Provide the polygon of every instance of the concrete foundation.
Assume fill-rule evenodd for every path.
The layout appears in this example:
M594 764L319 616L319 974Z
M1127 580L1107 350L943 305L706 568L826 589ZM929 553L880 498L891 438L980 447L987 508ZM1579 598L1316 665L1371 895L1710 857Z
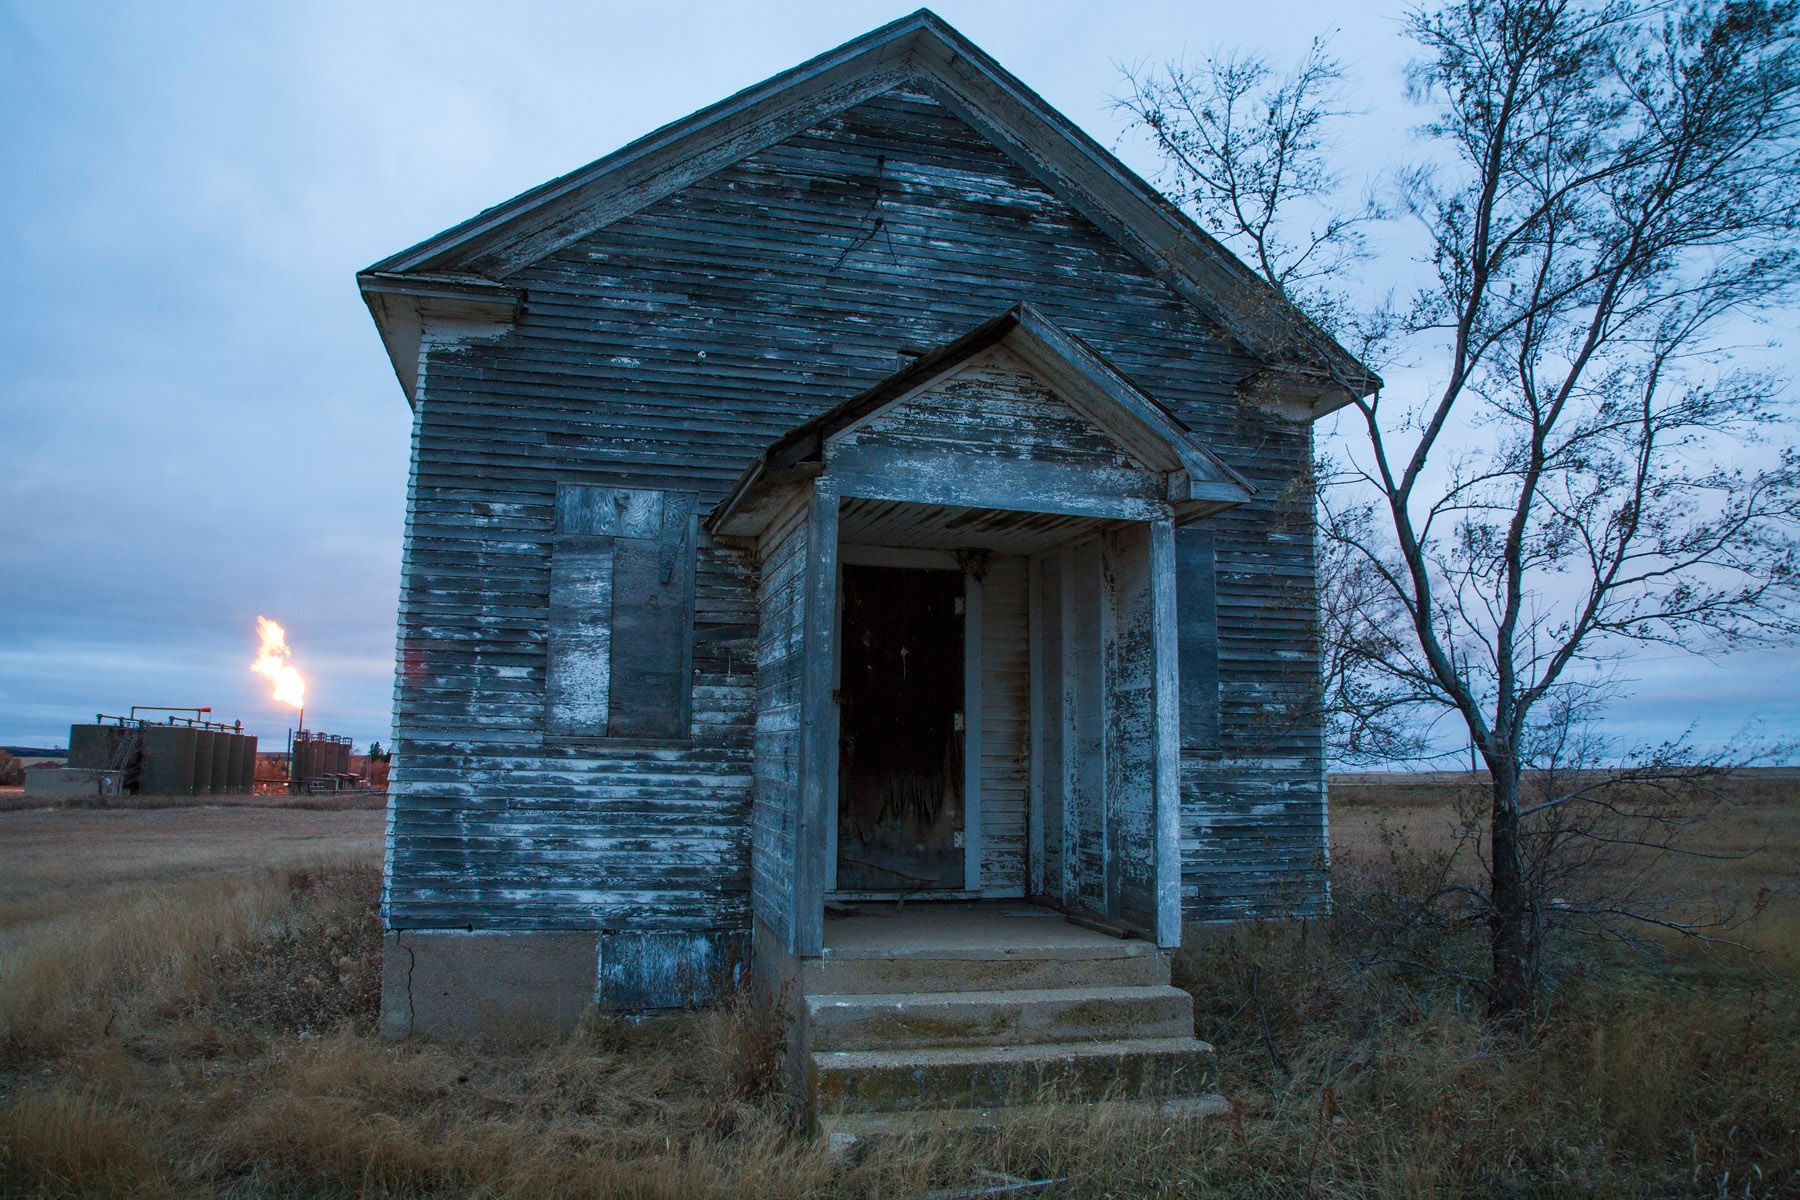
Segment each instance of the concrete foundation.
M121 771L65 767L57 769L31 769L24 772L24 791L26 795L62 798L77 796L103 796L116 795L120 792Z
M386 1036L515 1039L557 1035L572 1030L590 1006L634 1013L713 1003L737 984L744 955L743 934L734 932L639 931L515 932L405 931L385 936L381 1029Z
M408 931L385 935L384 944L381 1032L390 1038L411 1035L450 1039L475 1038L517 1040L556 1035L572 1030L595 999L598 934L591 932L482 933Z
M751 941L751 983L759 1001L778 1014L784 1034L782 1073L789 1093L810 1105L815 1090L811 1074L810 1026L807 1020L804 971L806 961L790 954L778 934L761 921L755 921Z

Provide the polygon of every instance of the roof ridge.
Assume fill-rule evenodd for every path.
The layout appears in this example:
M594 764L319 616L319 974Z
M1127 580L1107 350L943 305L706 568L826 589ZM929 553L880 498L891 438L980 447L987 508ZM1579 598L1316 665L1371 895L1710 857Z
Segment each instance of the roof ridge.
M477 275L502 281L560 248L748 156L897 86L915 83L1134 256L1253 355L1272 365L1322 413L1380 385L1377 377L1148 182L937 14L923 7L643 136L601 158L520 194L364 270L360 280L420 273Z

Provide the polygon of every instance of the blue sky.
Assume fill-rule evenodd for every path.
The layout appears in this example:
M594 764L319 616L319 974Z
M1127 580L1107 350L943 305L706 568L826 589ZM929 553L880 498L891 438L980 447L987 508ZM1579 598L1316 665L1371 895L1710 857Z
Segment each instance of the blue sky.
M364 741L387 736L407 444L407 408L353 282L356 269L667 122L907 11L901 4L487 4L327 3L296 5L66 4L0 4L0 364L0 743L62 743L70 722L137 703L206 705L277 738L291 719L248 671L258 613L281 621L310 684L309 724ZM1296 54L1313 34L1339 28L1335 48L1352 66L1373 161L1411 119L1396 98L1405 52L1394 7L1327 5L944 3L935 8L1106 145L1119 139L1120 68L1225 44ZM1625 739L1662 738L1692 723L1702 740L1724 742L1756 718L1777 730L1800 726L1792 682L1800 656L1784 649L1713 662L1662 653L1627 666L1633 692L1613 709L1613 732ZM1120 150L1140 170L1153 166L1139 145Z

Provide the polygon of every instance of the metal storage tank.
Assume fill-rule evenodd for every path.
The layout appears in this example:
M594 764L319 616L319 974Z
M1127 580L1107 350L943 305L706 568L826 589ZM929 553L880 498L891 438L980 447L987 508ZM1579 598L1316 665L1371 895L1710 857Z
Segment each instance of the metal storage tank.
M234 792L242 790L240 783L242 774L243 744L244 739L241 735L233 732L224 732L219 735L226 746L226 781L224 790Z
M208 790L213 794L224 794L231 790L232 782L231 755L233 735L226 731L216 730L209 732L213 745L213 752Z
M349 754L350 745L347 739L336 743L334 749L334 773L341 775L347 775L350 770Z
M75 724L70 727L68 765L73 768L92 769L104 769L116 765L112 760L113 751L118 739L112 735L124 732L119 727L96 724Z
M73 768L118 771L120 791L130 792L137 790L141 759L141 732L136 726L94 723L72 725L70 731L70 754L68 765Z
M297 786L302 786L316 775L314 764L315 751L313 739L308 736L298 736L294 738L290 771L290 783Z
M242 746L242 754L240 771L237 784L239 790L246 794L254 792L257 761L257 738L252 735L238 735Z
M203 795L209 792L212 772L214 751L214 740L212 731L202 728L191 728L194 735L193 775L193 792Z
M148 795L179 795L192 794L195 782L196 730L189 727L153 725L143 728L143 753L138 792Z

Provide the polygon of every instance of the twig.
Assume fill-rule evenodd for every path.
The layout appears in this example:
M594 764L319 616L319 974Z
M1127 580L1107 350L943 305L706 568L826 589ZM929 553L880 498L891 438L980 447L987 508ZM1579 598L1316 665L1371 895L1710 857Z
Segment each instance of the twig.
M1273 1065L1284 1075L1291 1074L1290 1069L1277 1050L1268 1017L1260 996L1260 966L1252 971L1250 982L1250 998L1255 1004L1266 1048Z
M1252 1001L1248 996L1231 1014L1227 1016L1213 1032L1208 1040L1216 1044L1226 1029L1251 1005Z
M986 1198L1031 1195L1043 1192L1056 1185L1067 1181L1065 1177L1028 1180L1000 1172L986 1171L981 1172L995 1179L996 1183L969 1188L941 1190L928 1193L920 1200L988 1200Z

